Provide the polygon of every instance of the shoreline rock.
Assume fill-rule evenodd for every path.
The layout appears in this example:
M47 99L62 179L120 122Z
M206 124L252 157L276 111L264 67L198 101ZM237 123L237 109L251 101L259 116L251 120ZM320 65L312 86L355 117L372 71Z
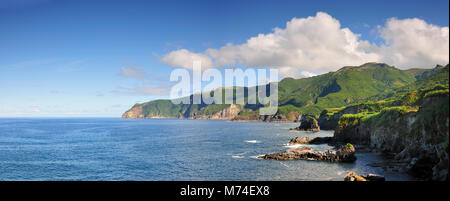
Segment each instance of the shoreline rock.
M289 149L284 152L269 154L258 157L263 159L284 160L300 159L315 160L323 161L338 162L353 162L356 160L356 156L354 155L355 151L354 146L342 146L337 150L315 151L308 147L302 147Z
M382 176L374 174L370 174L364 175L366 174L360 175L353 171L351 171L344 177L344 181L385 181L385 178Z
M331 144L333 141L333 137L317 137L313 138L307 137L294 137L296 138L292 138L289 143L290 145L297 144Z
M448 133L449 129L448 102L449 99L448 94L425 97L417 103L418 109L410 110L400 107L392 107L377 114L374 117L365 119L355 117L354 119L344 117L335 131L334 136L336 142L349 142L361 146L365 146L370 150L375 150L391 161L390 164L371 164L398 171L405 172L415 177L423 180L444 181L448 180L449 159L448 158Z

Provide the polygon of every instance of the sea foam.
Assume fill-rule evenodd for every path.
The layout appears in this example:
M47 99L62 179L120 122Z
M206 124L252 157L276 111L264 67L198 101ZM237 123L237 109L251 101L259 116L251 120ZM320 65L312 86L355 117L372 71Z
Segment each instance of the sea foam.
M243 142L250 143L259 143L262 141L256 140L246 140Z

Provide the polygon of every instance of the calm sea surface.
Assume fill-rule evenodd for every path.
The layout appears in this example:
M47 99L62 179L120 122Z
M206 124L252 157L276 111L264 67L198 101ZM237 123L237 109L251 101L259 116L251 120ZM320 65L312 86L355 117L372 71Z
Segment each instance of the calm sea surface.
M407 175L367 166L368 163L381 162L383 157L373 153L357 154L358 160L352 164L348 164L301 160L281 161L257 159L258 155L283 151L289 148L286 144L290 138L297 136L332 136L332 132L326 131L311 133L287 131L298 124L289 123L232 122L217 120L175 120L100 118L20 118L12 119L0 118L0 180L342 180L348 171L353 170L360 174L365 173L383 174L388 180L411 180ZM308 145L316 150L330 149L329 145Z

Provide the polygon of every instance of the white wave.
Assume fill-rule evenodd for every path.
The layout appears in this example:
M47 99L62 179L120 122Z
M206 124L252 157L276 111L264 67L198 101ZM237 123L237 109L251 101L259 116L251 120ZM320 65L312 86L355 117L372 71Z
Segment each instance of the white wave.
M289 144L285 144L284 147L289 148L296 148L306 146L305 144L292 144L294 145Z
M280 161L280 165L281 164L286 167L289 168L289 166L285 164Z
M244 156L238 155L233 155L232 158L238 158L236 159L244 158Z
M244 140L244 142L249 143L259 143L262 141L256 140Z
M265 155L257 155L255 156L250 156L250 158L257 159L262 159L258 157L263 156Z

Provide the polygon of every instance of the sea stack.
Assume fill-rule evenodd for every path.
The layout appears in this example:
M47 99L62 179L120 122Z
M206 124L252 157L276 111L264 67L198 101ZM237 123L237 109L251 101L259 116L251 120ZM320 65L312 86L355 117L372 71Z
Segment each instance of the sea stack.
M293 130L302 131L316 132L320 131L320 128L318 122L315 117L311 116L302 116L300 124L300 126L289 130Z

